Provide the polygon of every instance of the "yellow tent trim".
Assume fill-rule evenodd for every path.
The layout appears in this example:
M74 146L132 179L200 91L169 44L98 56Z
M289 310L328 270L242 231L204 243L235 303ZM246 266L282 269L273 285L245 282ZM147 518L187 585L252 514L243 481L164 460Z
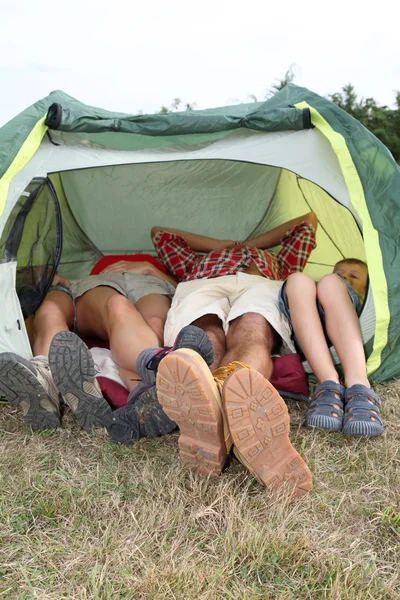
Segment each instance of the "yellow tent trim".
M301 102L294 105L300 109L308 108L310 110L312 123L329 141L338 159L347 188L349 192L352 205L357 212L362 224L363 233L371 287L373 292L376 316L376 328L375 332L373 350L367 362L367 371L369 376L381 365L381 354L387 343L390 318L387 283L383 267L383 262L378 233L372 223L366 203L362 185L344 137L333 129L320 113L306 102Z
M0 216L3 214L6 204L9 187L10 183L15 175L24 168L34 155L38 149L43 138L48 128L45 124L46 114L42 119L37 122L21 147L13 161L3 176L0 180Z

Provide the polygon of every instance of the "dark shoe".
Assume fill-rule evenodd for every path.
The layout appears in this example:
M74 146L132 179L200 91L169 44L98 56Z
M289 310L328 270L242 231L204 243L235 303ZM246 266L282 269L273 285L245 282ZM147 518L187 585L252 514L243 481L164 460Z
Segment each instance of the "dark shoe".
M55 335L51 343L49 354L49 363L53 378L67 405L71 408L78 423L82 428L88 431L95 427L106 427L110 422L112 415L111 408L103 396L95 377L95 365L91 354L86 345L77 335L69 331L64 331Z
M23 414L23 421L35 430L52 429L60 426L60 411L59 392L54 383L47 362L39 360L28 361L13 353L2 353L0 357L0 395L13 405L21 407Z
M283 492L290 496L301 496L312 490L312 475L305 462L292 445L289 438L290 420L286 404L272 384L258 372L239 363L231 363L232 366L238 366L226 380L223 387L223 396L227 418L234 445L234 452L236 456L257 479L270 490Z
M345 390L345 410L343 432L348 435L358 437L374 437L383 434L384 430L384 426L380 410L381 401L376 393L371 389L359 384L357 384Z
M114 411L112 415L112 420L107 429L112 441L128 445L143 437L155 437L167 434L173 431L176 427L176 423L168 418L157 399L157 394L156 385L143 392L131 403Z
M185 348L196 351L209 366L214 362L214 352L212 344L206 333L201 329L192 325L190 325L183 328L179 333L172 347L154 348L150 348L143 351L139 356L136 362L136 371L142 381L130 394L128 399L128 403L134 403L139 396L145 391L153 387L156 382L156 374L161 360L171 353L178 349Z
M344 411L344 398L345 390L343 386L333 381L327 380L318 385L310 399L310 403L305 416L305 423L307 427L322 429L326 431L342 431Z
M192 325L188 325L181 330L178 335L173 346L162 348L150 359L146 365L146 368L150 370L157 371L160 361L168 354L176 350L184 348L192 350L198 353L208 366L211 366L214 360L214 352L212 344L206 333L201 329Z

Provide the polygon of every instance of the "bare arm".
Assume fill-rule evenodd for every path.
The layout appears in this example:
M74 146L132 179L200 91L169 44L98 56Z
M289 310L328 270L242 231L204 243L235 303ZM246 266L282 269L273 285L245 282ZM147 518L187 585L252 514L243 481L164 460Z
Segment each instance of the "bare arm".
M148 261L134 261L136 262L122 260L112 264L105 268L101 273L117 273L130 272L145 275L150 275L161 279L170 283L175 287L177 286L177 281L170 275L164 273Z
M291 220L255 238L248 240L244 243L246 246L250 246L262 249L266 249L278 245L281 239L287 231L296 225L304 221L313 226L314 230L317 230L318 221L317 216L313 211Z
M234 245L234 241L230 240L219 240L212 238L192 233L170 228L165 228L158 226L154 226L151 231L151 236L153 241L157 233L161 231L165 231L176 234L184 238L191 249L200 252L210 252L216 250L222 250L228 248L232 248Z

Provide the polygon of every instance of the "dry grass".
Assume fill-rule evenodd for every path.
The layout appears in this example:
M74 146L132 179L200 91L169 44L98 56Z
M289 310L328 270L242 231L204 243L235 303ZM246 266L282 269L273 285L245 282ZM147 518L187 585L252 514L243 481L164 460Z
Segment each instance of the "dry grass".
M359 441L336 434L314 433L299 427L305 406L291 404L293 443L301 451L313 471L315 488L307 498L291 503L268 494L234 458L218 480L203 479L186 472L178 460L175 434L162 439L142 441L130 448L111 445L103 431L89 435L79 430L68 416L62 430L38 435L23 429L17 412L9 406L0 406L0 599L136 599L190 600L321 599L337 600L400 599L400 418L399 414L400 390L397 382L382 388L386 434L378 440Z

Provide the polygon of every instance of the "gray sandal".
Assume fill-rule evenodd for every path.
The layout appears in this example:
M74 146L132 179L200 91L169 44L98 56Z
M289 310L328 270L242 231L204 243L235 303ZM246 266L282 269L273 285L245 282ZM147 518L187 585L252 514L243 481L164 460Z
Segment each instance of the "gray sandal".
M308 427L322 429L326 431L339 431L342 429L344 412L344 398L345 390L343 386L331 380L327 380L318 385L315 390L310 399L310 403L305 416L305 425Z
M345 390L345 411L343 433L351 436L360 437L373 437L381 435L384 431L384 426L380 410L381 401L377 394L371 389L361 384L356 384Z

